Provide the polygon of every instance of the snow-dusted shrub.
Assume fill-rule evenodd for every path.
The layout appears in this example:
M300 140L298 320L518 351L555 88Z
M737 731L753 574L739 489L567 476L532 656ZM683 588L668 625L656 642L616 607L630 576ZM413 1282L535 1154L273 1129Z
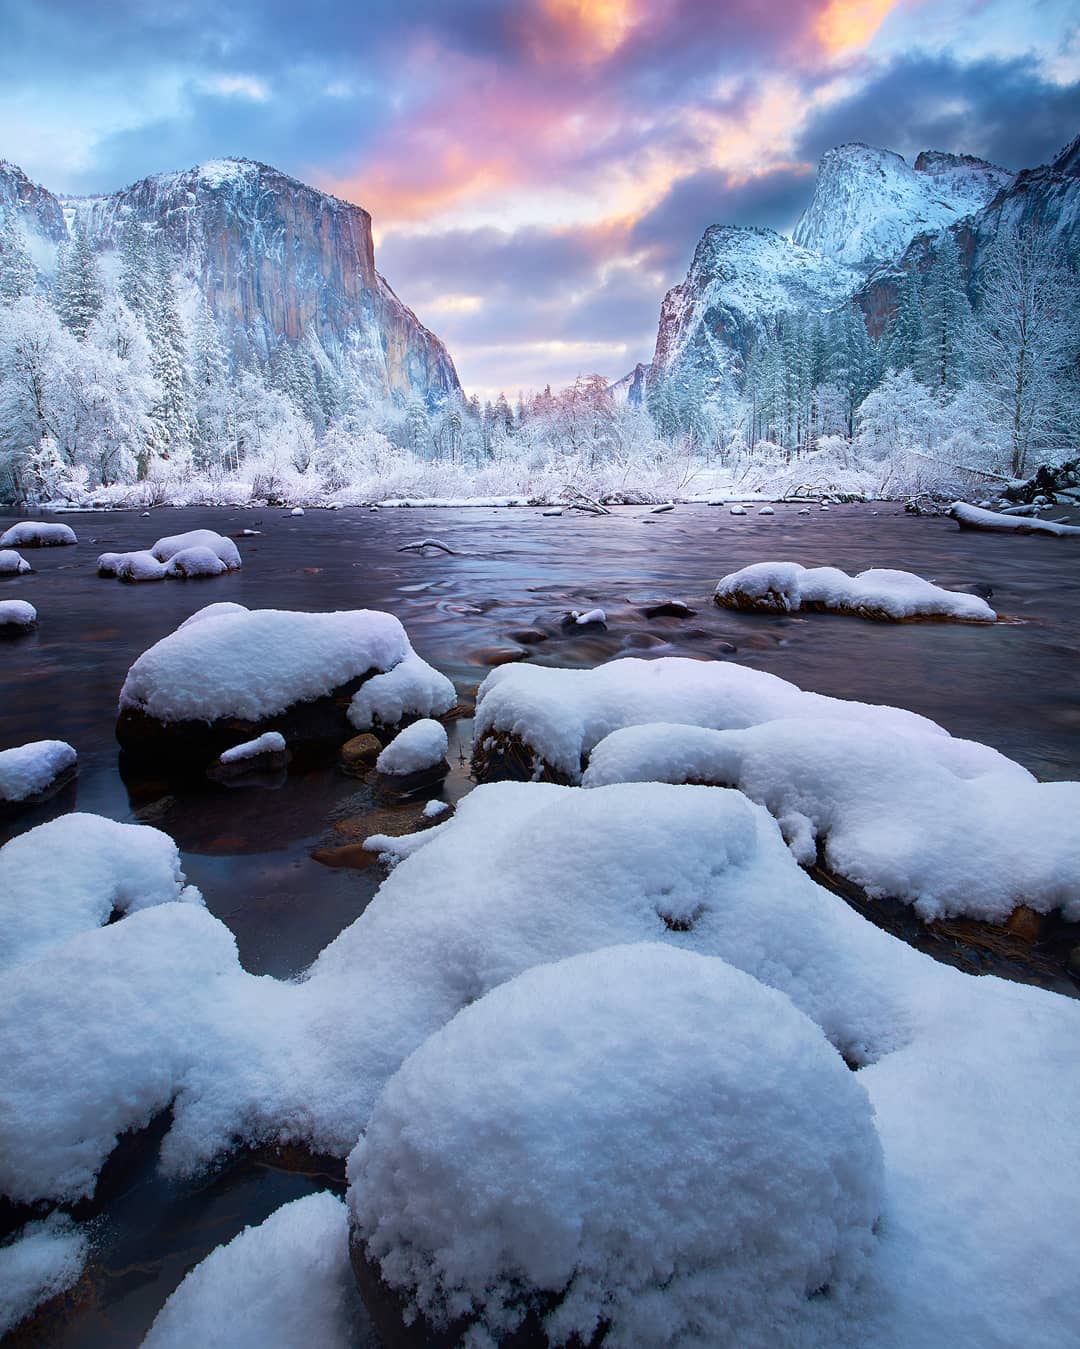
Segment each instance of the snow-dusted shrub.
M535 967L484 995L421 1046L386 1085L349 1163L352 1234L360 1258L396 1298L404 1317L472 1342L495 1343L531 1322L547 1343L592 1343L600 1331L610 1345L674 1344L690 1337L709 1344L770 1345L791 1341L822 1317L810 1299L828 1291L831 1316L865 1267L881 1202L882 1156L865 1091L815 1026L781 994L718 959L643 943L609 948Z

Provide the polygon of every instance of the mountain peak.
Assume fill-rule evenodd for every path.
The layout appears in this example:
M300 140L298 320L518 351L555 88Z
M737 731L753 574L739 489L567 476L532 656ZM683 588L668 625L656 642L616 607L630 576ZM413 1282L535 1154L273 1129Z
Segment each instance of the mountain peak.
M820 162L814 196L793 232L794 242L851 267L868 270L881 261L899 255L916 234L929 230L938 230L982 208L1013 178L1010 173L973 156L923 150L912 167L898 153L853 142L825 152Z

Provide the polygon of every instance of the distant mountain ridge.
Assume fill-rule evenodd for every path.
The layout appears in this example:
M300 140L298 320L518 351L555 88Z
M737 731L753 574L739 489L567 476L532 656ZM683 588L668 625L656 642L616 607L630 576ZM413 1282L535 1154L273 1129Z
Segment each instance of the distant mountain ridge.
M668 379L721 397L738 391L748 351L769 320L782 313L818 315L853 301L861 307L871 336L879 337L894 312L899 285L908 269L927 269L946 230L959 243L969 290L975 293L986 249L1000 229L1017 226L1051 231L1065 251L1080 248L1080 136L1045 166L1013 174L976 157L924 150L911 165L895 153L855 143L829 150L821 159L814 194L789 240L769 229L712 225L699 242L685 280L667 293L662 304L649 380Z
M235 361L265 360L283 338L294 345L315 336L332 360L348 354L374 396L420 396L433 405L461 387L446 346L420 322L375 268L370 214L362 208L329 195L256 161L229 158L211 161L182 172L151 175L118 192L100 196L59 198L33 183L14 165L0 165L0 206L15 210L25 229L58 243L80 222L98 251L115 249L126 221L133 218L164 238L181 267L196 282L228 342Z

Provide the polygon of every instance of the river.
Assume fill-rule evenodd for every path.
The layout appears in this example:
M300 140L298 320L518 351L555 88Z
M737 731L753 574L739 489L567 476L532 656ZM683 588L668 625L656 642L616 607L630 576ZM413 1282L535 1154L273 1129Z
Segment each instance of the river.
M301 972L325 944L364 910L378 884L378 869L344 870L321 866L310 854L335 839L333 821L363 815L376 806L370 788L323 762L303 766L277 791L147 779L124 783L114 736L117 695L131 661L197 609L213 601L307 610L384 608L402 619L418 652L453 679L466 706L491 664L516 647L540 664L586 667L623 655L733 659L822 693L906 707L936 719L954 734L987 742L1046 779L1080 778L1080 550L1073 539L960 532L951 519L910 517L894 504L800 508L781 504L772 516L732 517L724 507L615 508L610 516L545 516L540 509L350 509L293 515L276 509L195 508L66 516L80 537L76 547L24 550L35 574L0 581L0 598L29 599L40 611L37 632L1 646L0 749L47 736L70 741L80 753L78 784L57 801L0 827L0 842L66 808L153 823L177 839L188 878L202 889L210 910L231 926L247 969L284 977ZM50 1344L136 1346L168 1293L197 1259L286 1201L329 1183L325 1178L250 1159L195 1184L171 1184L156 1177L152 1141L146 1137L110 1185L113 1196L96 1221L96 1255L78 1300L48 1330ZM908 569L948 587L992 589L991 603L1008 622L996 625L878 624L835 615L756 616L718 609L710 599L718 577L747 564L772 558L858 570L873 566ZM98 553L151 547L157 537L197 527L260 533L239 539L243 570L214 580L131 585L96 577ZM468 790L469 719L453 724L448 801ZM607 630L595 636L562 628L565 611L597 606L607 613ZM697 611L691 618L646 618L643 608L666 597L680 599ZM437 539L453 551L399 551L424 538ZM514 636L532 628L547 638L520 644Z

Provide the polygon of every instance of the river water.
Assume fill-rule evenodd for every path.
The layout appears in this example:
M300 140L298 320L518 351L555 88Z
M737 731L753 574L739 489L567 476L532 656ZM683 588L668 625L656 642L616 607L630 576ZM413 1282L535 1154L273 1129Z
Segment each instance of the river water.
M80 541L76 547L24 550L36 573L0 581L0 598L27 598L40 612L37 632L1 646L0 749L47 736L69 741L79 750L79 782L55 802L0 827L0 841L69 808L155 824L177 839L187 876L236 935L242 962L252 971L286 977L302 971L325 944L362 912L378 885L378 869L336 870L312 859L313 850L343 840L333 823L364 816L379 806L369 787L322 761L298 767L278 791L146 778L124 783L114 736L117 696L126 671L138 654L212 600L309 611L377 607L400 617L419 653L453 679L467 708L490 664L515 651L540 664L584 667L627 655L731 659L835 696L903 706L932 717L954 734L990 743L1044 779L1080 778L1080 548L1073 539L962 533L950 519L909 517L895 504L811 509L777 504L774 516L733 517L722 507L681 507L659 516L644 508L617 508L608 516L544 516L539 509L426 509L311 511L299 518L275 509L188 509L70 516ZM286 1201L328 1184L327 1177L250 1159L194 1185L169 1185L156 1176L149 1138L117 1179L96 1224L97 1255L78 1298L38 1333L63 1346L137 1345L172 1287L210 1249ZM908 569L950 588L977 588L1009 622L996 625L878 624L832 614L775 618L717 609L710 596L720 575L770 558L859 570L872 566ZM131 585L96 577L97 553L150 547L158 537L197 527L259 534L238 539L244 569L214 580ZM468 716L454 723L446 800L467 792ZM597 606L607 611L607 630L597 636L563 629L564 613ZM671 597L697 610L693 618L647 618L642 610ZM424 538L437 539L454 551L399 551Z

